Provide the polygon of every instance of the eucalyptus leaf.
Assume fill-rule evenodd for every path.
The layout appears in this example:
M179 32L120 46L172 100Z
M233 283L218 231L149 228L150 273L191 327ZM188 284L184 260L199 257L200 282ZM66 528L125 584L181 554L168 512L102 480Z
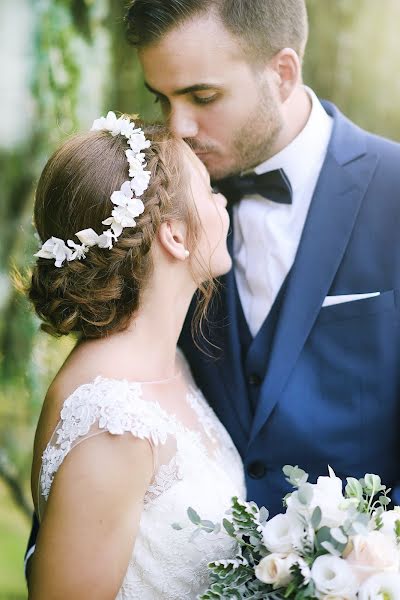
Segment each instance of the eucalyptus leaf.
M207 520L201 520L200 523L200 525L205 531L210 533L214 531L215 524L211 521Z
M197 512L191 507L190 507L187 509L187 513L190 520L193 524L198 525L200 524L201 520L201 519Z
M311 484L309 483L303 483L299 488L297 494L298 494L298 498L301 503L306 506L310 503L313 497L313 488Z
M375 494L380 491L381 491L382 487L381 484L381 480L379 476L374 474L366 474L364 477L365 485L364 490L370 495Z
M268 520L269 516L269 512L265 507L261 507L259 513L259 519L261 524L263 524Z
M321 546L331 554L338 557L342 554L341 553L332 543L328 541L323 541L325 542L322 542Z
M331 536L334 540L340 544L347 544L348 539L346 535L343 532L341 528L332 528L330 531Z
M223 525L228 534L233 537L235 534L235 529L232 523L227 519L223 519Z
M350 477L348 478L347 479L347 484L345 488L345 493L347 497L351 498L353 497L359 499L362 497L363 489L360 483L357 479Z
M385 507L389 505L391 501L387 496L380 496L378 500L381 505L381 506L385 506Z
M315 531L319 528L322 518L322 512L319 506L316 506L312 514L311 519L311 524Z

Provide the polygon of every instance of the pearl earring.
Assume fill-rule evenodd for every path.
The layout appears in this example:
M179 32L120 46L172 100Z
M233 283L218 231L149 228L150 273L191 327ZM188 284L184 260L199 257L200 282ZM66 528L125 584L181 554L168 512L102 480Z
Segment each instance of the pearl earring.
M185 252L184 255L185 253L185 258L188 258L190 256L190 252L186 249L185 248Z

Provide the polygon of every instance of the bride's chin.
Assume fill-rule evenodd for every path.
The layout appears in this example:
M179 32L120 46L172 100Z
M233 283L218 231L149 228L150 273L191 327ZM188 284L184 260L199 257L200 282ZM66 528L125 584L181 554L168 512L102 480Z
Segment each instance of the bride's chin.
M218 262L218 266L216 264L212 271L212 276L215 278L219 277L226 274L227 273L231 270L233 263L232 264L232 259L229 253L227 251L225 257Z

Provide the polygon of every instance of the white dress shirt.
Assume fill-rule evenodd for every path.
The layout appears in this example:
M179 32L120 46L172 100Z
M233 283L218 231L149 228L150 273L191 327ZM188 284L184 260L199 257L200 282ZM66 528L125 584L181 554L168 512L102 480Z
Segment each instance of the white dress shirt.
M313 91L306 87L312 102L312 108L308 122L300 133L290 144L277 154L255 168L254 172L258 174L282 168L285 172L292 186L292 205L275 203L258 195L247 195L235 206L233 212L234 234L234 270L243 311L253 337L255 336L266 318L294 261L311 201L326 154L332 130L333 120L325 111Z

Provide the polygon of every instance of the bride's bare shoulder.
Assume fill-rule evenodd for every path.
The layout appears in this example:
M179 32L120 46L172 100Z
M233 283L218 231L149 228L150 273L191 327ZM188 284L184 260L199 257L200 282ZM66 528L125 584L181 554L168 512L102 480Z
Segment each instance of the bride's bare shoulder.
M44 405L51 404L58 413L64 401L70 395L79 387L85 384L90 383L98 376L113 378L118 378L119 374L124 372L123 358L115 347L111 339L104 338L100 339L86 340L78 343L72 351L54 378L47 392Z
M83 385L92 382L99 375L107 376L107 372L110 368L110 355L105 344L98 340L89 340L76 345L52 381L45 396L38 422L35 435L32 471L32 479L36 481L41 462L42 455L60 419L60 413L64 402L73 392Z

